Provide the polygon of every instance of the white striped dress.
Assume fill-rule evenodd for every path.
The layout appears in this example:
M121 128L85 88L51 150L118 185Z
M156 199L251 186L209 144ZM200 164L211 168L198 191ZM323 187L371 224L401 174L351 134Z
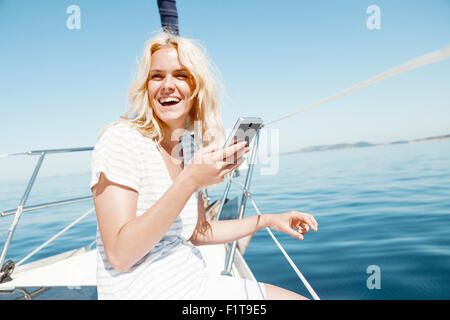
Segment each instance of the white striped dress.
M160 241L127 272L119 272L111 266L106 257L100 233L97 227L97 286L99 299L247 299L258 299L265 298L265 289L258 283L225 276L212 276L207 274L205 269L206 265L199 250L189 241L197 222L198 208L197 193L194 193L170 228ZM135 129L125 123L117 123L105 131L95 146L91 161L91 188L97 183L102 172L109 181L132 188L138 192L137 217L147 210L162 196L172 183L165 162L157 149L154 141L142 135Z

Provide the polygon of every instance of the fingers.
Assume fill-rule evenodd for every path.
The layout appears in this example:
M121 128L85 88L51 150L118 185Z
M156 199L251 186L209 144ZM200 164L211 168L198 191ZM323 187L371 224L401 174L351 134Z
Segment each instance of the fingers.
M312 215L295 211L292 213L296 214L296 216L304 223L300 223L300 227L303 229L305 229L305 225L310 227L310 228L316 232L317 232L318 228L318 224L317 222ZM304 233L308 232L309 228L308 230Z
M231 164L236 164L239 162L243 155L250 151L250 147L245 147L246 143L245 141L241 141L223 149L220 149L213 143L209 145L203 149L201 158L197 160L210 164L213 164L216 168L220 170L225 166Z
M234 159L235 154L250 149L245 149L246 144L245 140L237 143L218 151L216 157L217 160Z
M242 164L245 160L244 158L239 158L236 164L228 164L224 167L222 172L221 175L223 177L234 170Z
M304 238L303 234L299 232L294 230L295 229L289 229L285 231L287 232L286 233L290 235L295 238L300 239L298 240L303 240Z
M303 234L304 234L308 233L309 229L309 226L306 224L300 224L297 229L298 229L299 232Z
M309 226L311 226L311 227L316 233L318 230L318 224L314 217L311 215L309 215L307 216L310 223L309 222Z
M211 159L211 153L217 152L218 150L218 148L216 144L212 143L208 145L208 146L200 148L196 153L192 160L190 161L195 161L198 163L213 161L213 159Z
M303 213L296 211L291 211L280 214L274 214L270 215L269 227L275 230L287 233L288 234L295 238L302 240L305 238L302 236L308 232L310 228L317 232L318 228L318 225L313 216L309 214Z
M206 166L204 170L210 170L209 176L223 181L225 176L241 165L246 159L242 156L249 151L249 148L245 146L247 142L244 141L238 142L224 149L219 148L213 143L205 147L199 151L198 155L193 157L189 163Z
M289 228L289 229L285 231L287 233L295 238L302 240L304 239L304 237L303 235L307 233L309 230L309 226L306 224L299 224L293 229Z
M232 155L225 159L224 160L225 163L230 164L235 164L238 162L236 161L241 161L242 158L243 160L243 156L250 150L246 147L242 149L241 149L236 153Z
M292 211L288 213L292 216L293 214L293 220L291 220L291 227L294 229L290 229L287 233L296 238L303 240L303 234L308 233L310 228L316 232L317 232L318 228L318 224L312 215L306 213L302 213L297 211Z

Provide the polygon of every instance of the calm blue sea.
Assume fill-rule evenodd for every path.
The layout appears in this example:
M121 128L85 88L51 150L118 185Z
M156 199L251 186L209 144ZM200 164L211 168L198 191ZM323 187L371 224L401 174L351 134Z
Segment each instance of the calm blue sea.
M414 144L394 145L357 149L286 155L279 156L278 170L269 176L261 171L268 165L256 165L251 190L260 210L264 213L277 213L293 210L303 211L314 215L319 224L319 231L309 233L302 242L279 232L274 233L321 299L450 299L450 140ZM91 207L91 202L24 213L17 229L7 258L17 261ZM311 297L266 231L262 230L255 234L245 254L247 262L258 280L283 287ZM89 195L89 174L38 178L27 204L51 201L72 197ZM32 260L89 244L94 238L96 227L95 214L91 214L77 226L37 255ZM18 205L25 187L24 183L0 183L0 209L8 209ZM3 217L0 226L0 244L4 242L12 217ZM370 289L367 282L374 284L372 266L379 268L379 288ZM208 191L213 199L222 195L223 186ZM255 211L248 201L246 215L255 215ZM238 196L238 189L233 186L230 197Z

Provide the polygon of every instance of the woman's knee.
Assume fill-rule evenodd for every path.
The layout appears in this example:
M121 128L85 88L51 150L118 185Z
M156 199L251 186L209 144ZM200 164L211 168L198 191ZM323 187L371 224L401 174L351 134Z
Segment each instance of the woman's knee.
M309 300L309 299L292 291L276 286L264 283L264 284L266 291L266 296L268 300Z

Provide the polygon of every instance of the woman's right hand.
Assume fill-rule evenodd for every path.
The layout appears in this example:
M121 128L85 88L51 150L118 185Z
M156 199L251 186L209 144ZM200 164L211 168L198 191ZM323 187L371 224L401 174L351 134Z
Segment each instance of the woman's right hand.
M192 158L185 169L190 178L195 185L197 189L220 183L224 181L225 175L231 172L239 166L245 160L242 156L249 151L249 147L246 147L246 141L242 141L220 150L216 145L212 144L197 151Z

